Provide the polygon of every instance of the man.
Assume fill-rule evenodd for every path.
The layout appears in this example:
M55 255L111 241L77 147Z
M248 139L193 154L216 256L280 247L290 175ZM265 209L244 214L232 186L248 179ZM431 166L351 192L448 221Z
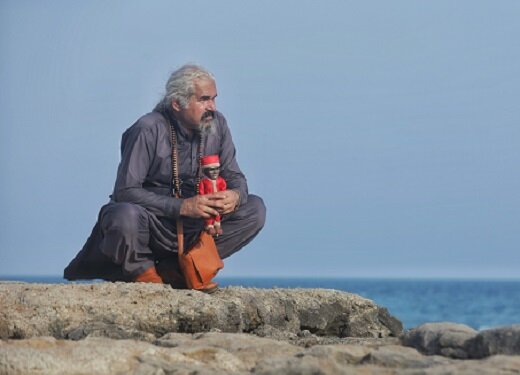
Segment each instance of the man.
M172 73L166 85L166 94L153 111L143 116L123 134L121 146L121 158L114 189L110 202L101 208L97 222L86 244L64 271L64 277L69 280L97 278L114 281L137 281L170 283L173 287L184 287L177 260L177 244L176 220L183 219L185 249L189 248L198 240L200 232L204 229L204 220L220 214L223 235L214 237L219 254L223 259L228 257L251 241L263 227L265 220L265 207L261 198L248 193L247 182L236 161L234 145L225 118L216 109L217 90L214 77L204 68L194 65L186 65ZM196 189L201 176L200 159L205 155L219 155L221 167L220 174L227 182L227 190L205 195L198 195ZM178 164L178 180L180 187L181 198L173 198L174 179L172 168ZM176 148L171 149L175 139Z

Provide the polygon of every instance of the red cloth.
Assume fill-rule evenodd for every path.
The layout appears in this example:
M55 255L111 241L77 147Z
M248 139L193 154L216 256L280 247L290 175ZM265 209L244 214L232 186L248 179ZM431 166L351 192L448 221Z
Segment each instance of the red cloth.
M214 193L218 191L223 191L227 189L226 181L222 177L218 176L216 181L216 185L217 189L214 192L213 180L207 178L203 178L200 183L199 188L199 194L202 195ZM220 215L218 215L214 218L205 219L205 226L213 225L215 221L220 223Z
M201 161L201 165L202 167L207 166L220 166L219 156L217 155L210 155L202 157Z

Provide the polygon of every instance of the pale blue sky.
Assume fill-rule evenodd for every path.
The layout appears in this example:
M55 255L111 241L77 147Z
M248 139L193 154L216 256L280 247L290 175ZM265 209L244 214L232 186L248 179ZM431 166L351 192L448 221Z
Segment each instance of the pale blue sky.
M218 106L228 119L237 147L239 163L248 177L250 191L263 196L268 208L268 223L255 242L227 261L223 276L454 277L520 277L520 104L520 2L516 1L208 1L0 1L0 208L0 275L58 275L84 243L114 184L121 133L160 99L169 72L187 62L199 62L217 75Z

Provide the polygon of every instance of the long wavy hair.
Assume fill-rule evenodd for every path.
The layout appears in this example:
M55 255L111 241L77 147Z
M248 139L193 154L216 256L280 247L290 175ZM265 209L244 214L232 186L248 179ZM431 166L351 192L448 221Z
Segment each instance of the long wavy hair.
M194 95L195 91L194 85L194 81L200 79L215 81L214 76L206 69L201 66L193 64L186 64L173 72L166 83L165 88L166 92L161 102L164 105L169 106L175 99L182 108L186 108L190 98Z

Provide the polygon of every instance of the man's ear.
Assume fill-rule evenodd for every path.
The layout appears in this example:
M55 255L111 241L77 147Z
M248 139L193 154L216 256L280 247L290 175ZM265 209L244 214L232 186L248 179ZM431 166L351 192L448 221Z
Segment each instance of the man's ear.
M182 108L177 100L172 100L171 105L172 103L172 109L173 107L174 111L179 112Z

